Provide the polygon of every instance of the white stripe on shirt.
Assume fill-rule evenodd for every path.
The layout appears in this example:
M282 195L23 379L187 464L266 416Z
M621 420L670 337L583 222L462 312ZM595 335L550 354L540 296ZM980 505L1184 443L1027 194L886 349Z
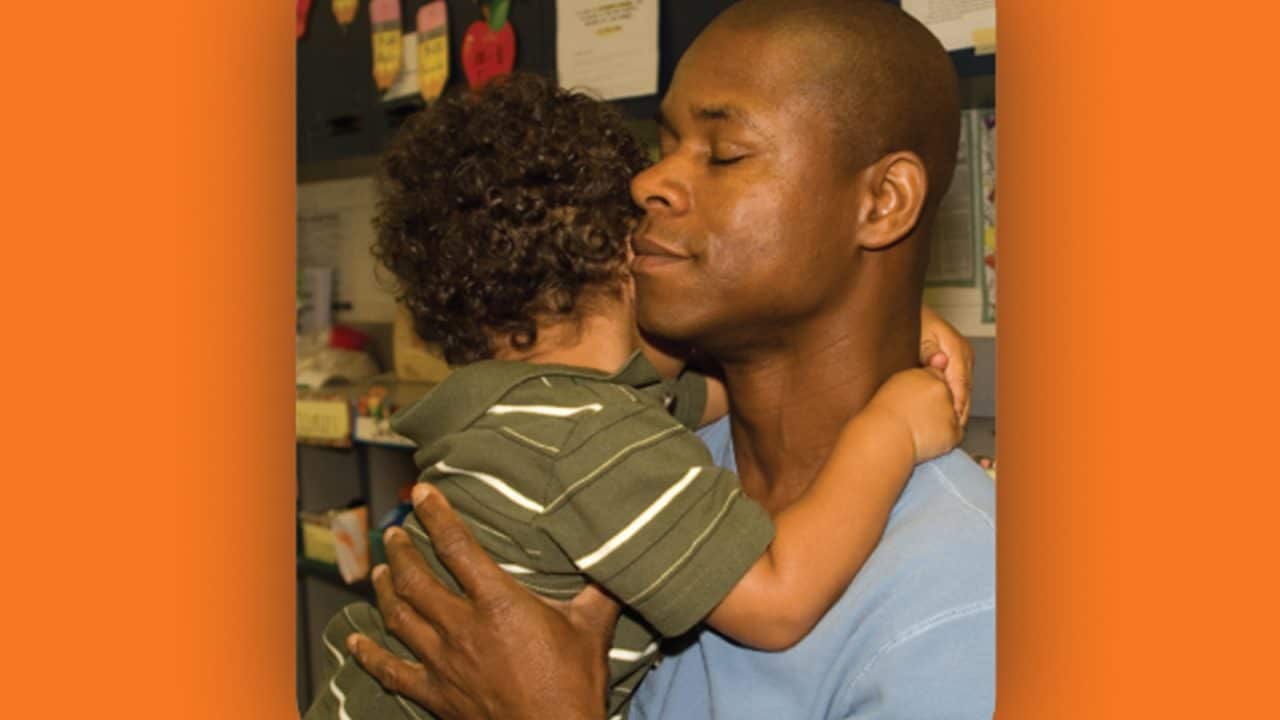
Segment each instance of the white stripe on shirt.
M603 410L603 405L599 403L592 403L587 405L572 407L545 405L494 405L487 410L487 414L502 415L516 413L532 414L556 417L570 417L579 413L588 411L599 412Z
M328 685L330 691L338 702L338 714L339 720L352 720L345 707L346 697L337 684L338 673L335 672ZM322 634L322 639L327 648L337 657L339 669L345 665L345 657L340 654L329 641L327 637ZM350 625L359 632L364 632L350 615L348 608L344 607L342 611Z
M568 486L554 499L548 504L548 508L555 508L572 493L576 491L584 484L592 480L609 467L632 451L645 445L652 444L670 435L684 431L684 427L678 424L672 425L656 433L635 442L621 449L584 476Z
M650 655L657 650L657 643L656 642L639 651L618 648L610 649L608 655L609 659L625 662L632 662L637 661Z
M442 473L461 475L477 479L518 505L536 513L541 513L545 510L542 505L523 495L498 478L484 473L457 468L448 465L441 460L435 464L434 469Z
M321 638L326 648L334 655L339 667L343 665L345 661L343 655L333 646L325 635L321 634Z
M336 673L329 683L329 688L331 692L338 701L338 715L340 720L352 720L351 716L346 712L345 705L346 698L345 694L341 691L336 683L337 676Z
M699 475L702 469L699 465L691 468L682 478L669 488L664 493L622 530L593 552L574 561L580 570L586 570L607 557L615 550L624 544L643 528Z

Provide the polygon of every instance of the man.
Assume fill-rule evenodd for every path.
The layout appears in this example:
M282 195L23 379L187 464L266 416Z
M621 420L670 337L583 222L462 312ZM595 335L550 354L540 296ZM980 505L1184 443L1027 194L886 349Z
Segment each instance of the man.
M703 435L718 462L737 470L747 493L774 513L798 497L826 458L842 425L890 374L916 362L927 232L953 169L959 122L955 76L947 55L925 28L891 5L875 0L743 0L715 19L682 58L661 109L662 160L633 180L633 192L647 219L634 240L640 323L656 335L692 344L721 365L731 400L730 422L713 426ZM705 631L674 650L636 692L632 715L645 718L969 718L990 717L994 708L994 491L985 473L957 452L919 467L899 500L879 547L838 603L803 642L781 653L752 652ZM394 661L355 637L352 651L385 685L420 700L444 717L600 717L610 605L593 590L554 611L520 590L477 551L437 493L429 493L418 507L442 559L454 570L468 598L447 594L413 558L402 533L389 533L394 576L380 568L374 580L388 625L424 660L425 666Z

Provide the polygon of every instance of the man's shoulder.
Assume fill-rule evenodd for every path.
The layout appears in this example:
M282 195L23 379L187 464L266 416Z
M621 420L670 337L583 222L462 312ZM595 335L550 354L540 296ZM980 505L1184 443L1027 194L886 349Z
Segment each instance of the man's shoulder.
M990 477L959 451L918 466L897 504L879 544L829 618L835 623L850 628L859 636L855 664L865 671L875 660L875 655L909 643L930 646L930 637L944 637L946 625L984 627L994 611L995 580L994 487ZM987 643L986 629L974 629L985 636L974 640Z
M862 582L891 587L894 595L912 598L907 606L919 605L919 612L989 600L994 597L995 537L995 488L991 478L960 450L917 466L892 513L881 541L853 585L856 589Z
M687 717L712 715L759 717L857 717L878 712L884 717L989 717L994 693L994 488L989 476L959 452L919 466L898 501L880 544L844 594L803 641L784 652L766 653L743 648L711 632L700 633L696 643L670 659L640 688L641 717ZM699 432L714 452L732 454L726 422Z
M934 538L945 535L952 539L951 532L962 531L978 542L993 543L995 523L995 482L960 449L917 466L891 516L888 530L905 533L912 538L918 535Z
M989 706L994 679L995 542L995 501L993 481L964 454L957 451L917 467L896 507L880 543L841 601L828 614L834 636L843 638L836 707L851 708L882 701L894 706L915 707L907 697L911 686L930 687L949 702L980 708ZM912 676L912 672L963 677L969 687L945 689L948 683Z

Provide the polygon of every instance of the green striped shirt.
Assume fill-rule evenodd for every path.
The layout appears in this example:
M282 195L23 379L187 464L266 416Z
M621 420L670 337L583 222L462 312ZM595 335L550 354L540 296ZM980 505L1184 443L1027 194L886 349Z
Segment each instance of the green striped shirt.
M572 598L590 581L600 585L626 605L609 654L611 674L610 715L625 716L630 693L657 659L657 639L682 634L703 619L727 594L772 540L773 526L765 510L744 496L735 475L714 465L706 448L692 432L705 406L705 379L690 373L666 384L639 352L615 375L575 367L487 360L459 368L433 392L392 420L394 429L420 444L414 460L422 470L421 479L438 487L469 524L476 538L503 568L531 590L555 598ZM425 533L412 515L404 526L437 574L456 591L460 588L435 557ZM347 701L348 717L359 718Z

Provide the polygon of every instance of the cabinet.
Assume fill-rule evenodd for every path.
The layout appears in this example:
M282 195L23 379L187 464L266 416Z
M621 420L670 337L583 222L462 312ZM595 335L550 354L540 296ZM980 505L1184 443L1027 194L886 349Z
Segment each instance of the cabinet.
M317 512L345 504L356 497L367 503L371 526L397 504L397 492L400 487L415 480L417 476L410 449L380 446L356 442L351 448L332 448L299 444L297 450L298 510ZM326 623L347 604L360 601L374 602L374 593L367 578L349 585L345 583L334 567L302 558L301 541L299 537L296 578L297 616L297 695L300 709L305 711L318 688L319 678L316 673L323 667L325 650L319 639Z

